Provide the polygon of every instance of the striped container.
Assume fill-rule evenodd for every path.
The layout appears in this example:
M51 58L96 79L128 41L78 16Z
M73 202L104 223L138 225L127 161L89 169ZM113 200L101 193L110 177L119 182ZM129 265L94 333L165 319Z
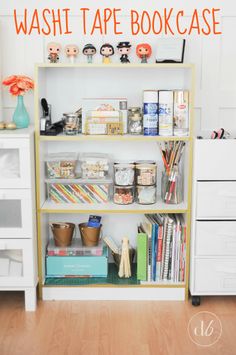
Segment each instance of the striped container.
M104 183L48 183L48 196L49 200L55 203L59 204L63 203L82 204L88 204L105 203L109 201L111 185L111 183Z

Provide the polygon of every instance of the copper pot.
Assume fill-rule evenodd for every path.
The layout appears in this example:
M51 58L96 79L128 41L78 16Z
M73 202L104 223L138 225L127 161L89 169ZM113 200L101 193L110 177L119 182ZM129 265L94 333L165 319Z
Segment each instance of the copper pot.
M90 247L97 246L99 242L100 234L102 225L99 227L98 228L92 227L87 226L87 223L81 223L80 225L79 223L79 228L83 245L86 246Z
M72 240L75 228L75 224L67 222L63 223L52 223L51 226L52 231L54 239L55 245L59 247L67 247L71 245Z

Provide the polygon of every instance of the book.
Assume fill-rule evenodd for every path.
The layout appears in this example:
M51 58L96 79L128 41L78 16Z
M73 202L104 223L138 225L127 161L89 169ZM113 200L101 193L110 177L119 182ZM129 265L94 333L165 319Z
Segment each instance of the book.
M162 255L163 235L163 225L161 225L160 227L159 225L158 233L157 250L156 270L156 281L158 281L160 280L161 272L161 265Z
M147 281L151 281L152 279L152 224L149 219L145 215L142 223L141 224L142 228L147 235L148 239L148 249L147 266L147 275L148 273Z
M143 233L139 232L137 236L137 279L141 281L147 281L147 264L148 246L148 238L146 233Z
M170 258L170 248L172 235L173 227L173 220L169 217L168 216L167 227L166 236L165 253L164 257L163 274L163 280L167 281L168 279L169 260Z
M159 226L154 217L154 215L148 214L147 213L146 217L150 222L152 226L151 247L152 247L151 260L151 280L154 281L156 280L156 266L157 248L157 242L158 230Z

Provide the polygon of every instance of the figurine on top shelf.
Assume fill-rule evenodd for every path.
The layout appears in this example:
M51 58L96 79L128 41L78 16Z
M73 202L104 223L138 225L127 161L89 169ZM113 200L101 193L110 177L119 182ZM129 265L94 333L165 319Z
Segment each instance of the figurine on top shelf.
M103 57L103 64L110 64L111 62L110 56L114 55L114 48L111 44L107 43L103 45L102 45L100 49L100 53Z
M62 48L60 44L59 43L51 42L47 44L48 58L48 59L50 63L57 63L59 60L59 55Z
M97 52L95 46L91 44L86 44L83 49L83 54L87 56L87 63L89 64L93 63L93 57L96 53Z
M149 44L145 43L140 43L142 44L137 45L136 49L136 53L139 58L141 59L141 63L148 63L148 59L152 54L152 48Z
M128 56L131 51L131 49L132 45L128 41L126 42L119 42L117 47L118 51L121 55L120 59L121 63L130 63L129 57Z
M66 46L65 49L66 56L69 58L71 64L74 64L75 62L75 60L79 53L79 49L77 45L70 44Z

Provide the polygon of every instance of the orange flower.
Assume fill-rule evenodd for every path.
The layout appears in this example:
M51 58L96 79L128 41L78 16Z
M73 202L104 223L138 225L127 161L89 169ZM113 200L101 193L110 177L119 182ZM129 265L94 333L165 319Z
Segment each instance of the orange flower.
M14 84L10 86L9 92L14 96L24 95L25 91L24 93L24 90L22 90L15 84Z
M2 84L6 86L9 86L9 92L14 96L24 95L29 90L34 88L34 81L30 78L26 76L18 75L12 75L14 76L7 77L7 78L3 80Z
M4 79L2 83L4 85L8 86L12 84L16 83L17 77L16 75L11 75L13 76L10 76Z

